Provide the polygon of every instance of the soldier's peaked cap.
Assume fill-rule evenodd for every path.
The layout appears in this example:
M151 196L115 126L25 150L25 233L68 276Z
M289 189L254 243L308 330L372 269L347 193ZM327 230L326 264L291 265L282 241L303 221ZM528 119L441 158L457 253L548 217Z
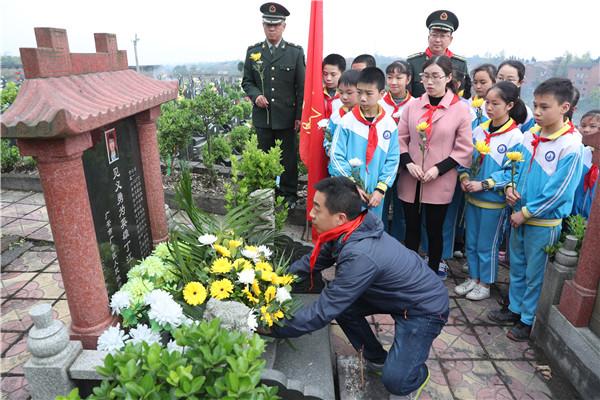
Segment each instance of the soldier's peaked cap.
M281 23L285 21L286 17L290 15L289 11L285 7L280 4L272 2L264 3L260 8L263 15L262 18L264 23L269 24L277 24Z
M439 29L447 31L452 32L456 31L459 25L459 21L455 14L450 11L446 10L438 10L431 13L428 17L426 21L426 26L430 29Z

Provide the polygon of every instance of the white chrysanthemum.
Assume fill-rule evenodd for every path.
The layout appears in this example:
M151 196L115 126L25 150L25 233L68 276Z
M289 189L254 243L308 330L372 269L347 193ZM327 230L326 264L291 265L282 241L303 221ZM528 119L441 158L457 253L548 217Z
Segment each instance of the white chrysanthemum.
M184 352L184 347L177 344L174 340L170 340L167 344L167 350L170 352L177 352L181 354L185 353Z
M255 278L255 271L252 269L245 269L238 273L238 282L242 283L243 284L248 284L248 285L252 284Z
M121 290L113 294L111 298L110 306L112 310L115 315L120 313L122 309L129 307L131 302L131 296L126 292Z
M162 242L155 248L152 254L157 257L158 257L163 260L165 260L171 258L170 252L168 246L166 242Z
M266 259L269 260L272 254L272 250L268 248L268 247L264 245L260 245L258 248L259 253Z
M249 330L253 332L256 331L257 327L258 327L258 323L256 315L252 312L248 315L247 319L247 323Z
M325 128L327 127L329 123L329 119L322 119L316 123L319 128Z
M157 303L162 303L170 301L173 301L172 296L167 292L161 289L156 289L154 290L153 290L145 296L144 300L146 304L151 306Z
M361 159L357 158L353 158L348 161L351 167L358 167L362 166L363 163Z
M152 331L149 327L144 324L141 324L134 328L129 331L131 338L130 343L136 344L141 342L145 342L149 344L156 343L160 343L160 335L157 333Z
M278 287L276 293L276 300L280 303L282 303L286 301L291 300L291 296L288 290L284 287Z
M243 249L241 252L243 256L256 262L259 260L259 254L258 250L248 249Z
M216 242L218 238L214 235L210 234L204 234L199 237L198 240L202 245L211 245Z
M169 296L169 298L164 298L163 301L158 302L154 302L150 304L151 307L148 313L148 317L152 320L156 321L159 325L164 326L168 324L172 327L177 327L182 324L184 317L181 306L177 303Z
M117 326L112 326L105 330L102 334L98 339L97 349L101 351L107 351L111 353L114 353L122 349L125 345L125 341L129 339L129 336L125 332L120 329L120 325L118 323Z

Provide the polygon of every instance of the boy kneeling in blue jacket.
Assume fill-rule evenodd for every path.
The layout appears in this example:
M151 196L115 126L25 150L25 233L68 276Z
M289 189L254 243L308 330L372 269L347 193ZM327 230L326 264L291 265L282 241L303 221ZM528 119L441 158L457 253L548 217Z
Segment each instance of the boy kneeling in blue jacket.
M275 337L296 337L323 328L335 318L355 349L362 350L369 367L382 369L382 381L388 391L401 396L411 394L411 398L417 398L428 381L430 375L426 363L433 340L438 336L447 320L449 309L448 293L443 283L427 265L418 254L408 249L385 232L382 220L371 212L361 212L361 198L354 183L346 177L330 177L318 182L310 216L319 236L312 254L303 257L291 265L290 272L312 281L312 275L337 263L335 277L321 293L317 301L298 310L293 319L284 321L284 327L275 327L269 332L263 332ZM374 314L389 314L395 319L395 339L390 351L386 352L373 333L365 317Z

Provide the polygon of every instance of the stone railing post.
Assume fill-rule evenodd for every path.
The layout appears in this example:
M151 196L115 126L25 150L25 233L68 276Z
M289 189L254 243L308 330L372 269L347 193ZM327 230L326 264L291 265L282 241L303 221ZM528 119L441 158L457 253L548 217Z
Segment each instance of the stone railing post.
M29 312L34 324L28 335L27 345L32 357L25 363L24 368L25 377L30 387L33 400L54 400L56 396L68 394L75 386L68 373L69 368L83 349L80 341L70 341L67 329L62 321L54 320L52 316L52 307L48 304L39 304L31 308Z

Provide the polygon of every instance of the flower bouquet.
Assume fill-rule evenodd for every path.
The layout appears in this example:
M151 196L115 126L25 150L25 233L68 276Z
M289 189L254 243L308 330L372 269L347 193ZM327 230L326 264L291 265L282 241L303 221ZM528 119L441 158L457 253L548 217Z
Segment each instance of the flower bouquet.
M321 119L317 124L318 127L323 130L324 138L324 144L325 150L327 155L330 156L330 152L333 136L332 138L332 133L329 127L329 119Z
M424 163L427 151L429 147L428 136L428 132L430 129L430 124L425 121L423 121L416 126L417 133L419 134L419 147L422 155L421 164L421 169L424 169ZM421 183L419 194L419 214L421 211L422 196L423 190L423 186Z
M253 69L259 74L261 81L262 95L265 95L264 84L264 67L263 62L261 59L262 54L259 52L254 53L250 54L250 59L254 62ZM267 106L266 110L267 116L267 124L269 124L269 110Z
M478 153L474 161L471 166L471 179L475 179L479 173L481 166L486 155L490 153L490 146L486 142L482 140L477 140L474 146Z
M485 101L484 99L477 96L475 96L472 101L471 105L475 110L477 121L477 125L479 125L482 121L483 111L482 107Z

